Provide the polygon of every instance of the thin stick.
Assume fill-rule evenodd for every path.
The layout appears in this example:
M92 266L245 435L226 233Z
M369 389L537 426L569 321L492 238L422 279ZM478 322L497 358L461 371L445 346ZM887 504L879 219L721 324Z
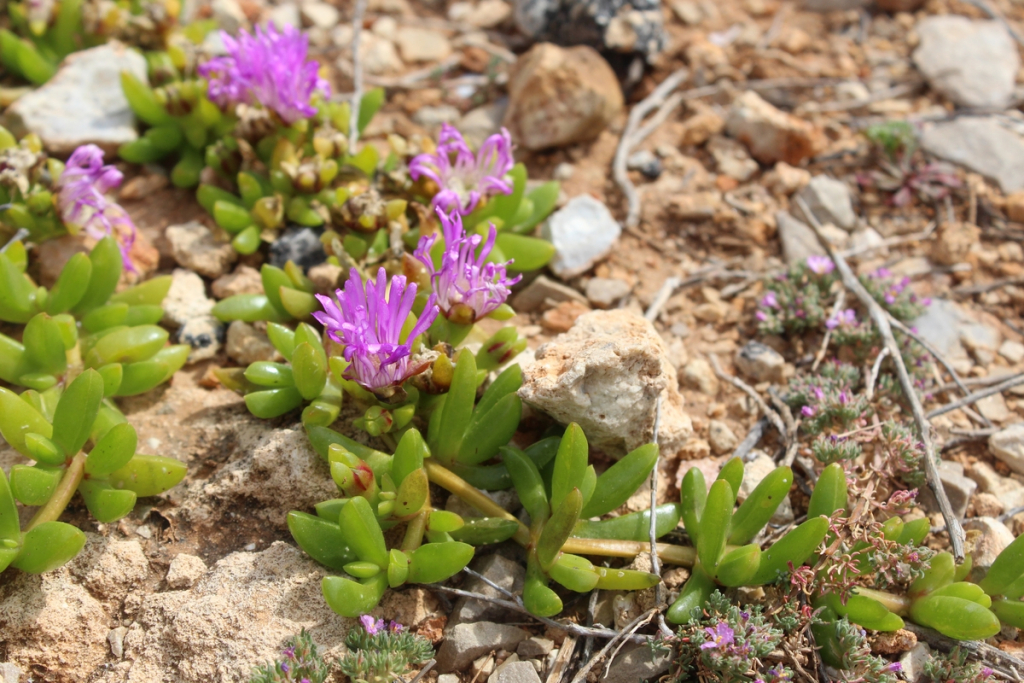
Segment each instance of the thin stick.
M821 362L825 358L832 334L832 329L827 329L820 348L811 367L811 372L815 373ZM837 319L839 312L845 304L845 298L846 294L845 289L841 289L838 294L829 317L830 321Z
M363 77L359 50L363 21L366 8L367 0L356 0L352 22L353 32L352 43L353 88L349 127L348 150L350 154L354 153L359 134L358 122L363 85Z
M20 227L11 238L0 249L0 253L4 253L12 244L25 238L30 234L29 230ZM0 207L0 210L2 210L7 207Z
M754 423L741 443L735 449L732 457L741 459L747 461L750 453L759 442L765 431L770 421L767 417L762 417Z
M953 510L939 476L935 460L936 452L930 436L930 426L903 360L886 312L863 286L846 261L823 235L821 225L802 197L797 197L796 202L809 221L819 240L835 264L847 289L857 297L868 311L895 363L899 380L906 398L909 403L925 449L924 465L927 482L937 501L946 524L955 558L962 562L964 555L964 532Z
M632 140L635 132L646 115L665 101L669 94L685 81L689 76L689 69L683 68L673 73L660 84L655 89L649 96L635 106L630 112L612 163L613 177L626 197L628 208L625 224L628 229L635 228L640 221L640 199L639 194L629 178L627 171L627 158L633 144Z
M708 355L715 375L720 379L729 383L746 394L755 402L762 413L773 425L784 439L788 436L786 428L779 414L769 408L765 402L757 392L742 380L724 372L719 362L716 354L710 353Z
M1001 392L1018 385L1024 383L1024 372L1014 375L999 384L968 395L958 400L929 412L926 416L930 419L967 405L971 405L984 398Z
M1005 286L1016 285L1024 283L1024 277L1011 277L990 282L959 287L952 289L954 294L965 296L973 295L988 292Z
M410 683L417 683L423 679L426 675L436 664L436 660L432 658L428 661L415 677L415 678L410 681ZM402 681L402 679L396 679L396 683Z
M650 555L653 573L661 579L660 566L657 550L657 537L656 530L657 516L655 512L657 505L657 492L659 480L659 469L661 458L659 446L656 461L652 470L650 485L650 523L649 527ZM652 443L658 446L661 415L662 399L659 394L655 409L655 418L653 428ZM660 581L655 587L655 604L659 606L664 605L664 583ZM659 632L670 638L673 634L665 623L664 617L659 610L658 617Z
M640 615L624 628L620 635L612 638L602 649L596 656L591 658L587 662L576 674L573 678L571 683L580 683L586 680L587 675L597 662L603 659L604 657L619 641L629 637L630 630L638 627L643 620L649 616L652 612L657 611L657 608L653 608Z
M665 304L671 296L674 291L682 282L681 278L673 276L666 279L656 294L654 299L645 313L644 318L653 323L657 318Z
M888 347L884 347L878 355L873 364L870 371L869 379L866 390L866 397L869 402L873 399L875 386L882 362L886 356L890 354Z

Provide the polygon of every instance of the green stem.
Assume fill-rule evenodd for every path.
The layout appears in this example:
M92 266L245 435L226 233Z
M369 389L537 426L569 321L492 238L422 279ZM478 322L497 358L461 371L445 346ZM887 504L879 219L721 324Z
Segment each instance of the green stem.
M72 460L56 489L44 506L38 510L29 523L26 531L30 531L41 524L52 521L56 521L63 512L83 479L86 456L83 452L79 452Z
M497 517L516 522L519 527L513 538L516 542L525 547L530 543L530 531L525 525L484 494L457 475L441 465L431 458L424 461L424 467L430 481L446 489L488 516Z
M431 511L428 503L419 513L408 522L404 538L400 549L405 552L412 552L421 546L426 527L427 520Z
M906 596L896 595L886 592L868 588L858 587L855 590L856 594L871 598L881 603L890 611L900 616L906 616L909 612L911 602L910 598Z

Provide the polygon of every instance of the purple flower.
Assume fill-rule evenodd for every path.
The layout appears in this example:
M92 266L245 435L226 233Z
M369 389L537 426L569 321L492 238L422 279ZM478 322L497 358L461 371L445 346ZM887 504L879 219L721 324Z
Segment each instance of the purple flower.
M801 409L801 414L806 417L810 418L815 416L816 411L813 407L804 405Z
M845 309L845 310L837 313L835 317L829 319L826 323L826 327L831 330L835 329L841 326L848 327L853 327L857 325L857 320L855 311L852 309Z
M295 647L291 646L286 648L283 652L283 656L290 659L294 658L295 654Z
M769 308L775 309L779 306L776 294L774 291L768 291L760 301L760 305L764 307Z
M336 290L337 304L328 296L316 295L325 311L314 313L314 317L324 325L331 338L345 346L344 357L350 364L344 376L355 381L368 390L375 391L398 385L410 376L421 371L421 367L410 367L411 341L428 329L438 312L433 293L429 298L423 312L403 343L400 339L403 326L412 309L417 289L415 284L406 285L406 277L395 275L390 282L390 291L385 269L379 268L376 284L370 279L365 286L358 272L354 269L343 290Z
M892 662L886 667L888 671L893 672L898 672L902 671L902 666L900 662Z
M291 670L288 664L284 662L280 663L281 672L287 673Z
M369 635L375 635L381 631L384 627L384 623L382 619L378 621L369 615L363 615L358 618L361 624Z
M242 103L253 105L260 104L276 113L285 124L290 125L301 119L313 116L317 110L309 102L317 90L327 97L331 91L329 83L318 75L319 63L307 59L308 38L293 26L287 26L280 32L271 24L267 29L257 28L254 36L243 29L236 40L222 30L221 38L229 55L214 58L199 66L199 74L209 79L208 93L209 99L223 109Z
M92 144L78 147L71 155L57 183L57 208L64 223L71 227L81 229L90 237L99 239L111 234L118 240L125 268L134 273L135 269L128 255L137 235L137 228L123 208L106 197L106 193L119 186L124 176L114 165L103 165L103 150Z
M422 237L413 256L423 263L430 274L438 305L447 319L460 324L471 324L492 312L505 302L511 292L510 288L521 280L521 275L510 279L505 270L512 261L504 263L486 263L487 259L493 249L496 238L496 229L491 224L486 242L477 234L468 235L463 231L461 215L454 209L449 217L439 206L436 210L443 227L445 250L442 257L440 269L435 269L430 251L437 239L437 234Z
M401 633L404 629L403 625L395 621L391 620L388 625L388 629L394 633Z
M755 311L755 317L758 321L763 322L767 321L768 315L763 311Z
M459 131L449 124L443 124L436 152L431 154L425 153L414 157L409 165L410 176L415 180L426 177L434 181L441 189L432 199L432 206L450 212L453 208L463 215L467 215L473 211L482 199L491 194L512 194L514 185L505 178L513 166L511 137L506 129L487 138L475 156Z
M825 256L817 255L812 255L807 257L806 262L809 269L817 275L826 275L832 272L835 267L831 259Z
M709 639L700 646L701 650L723 648L734 643L734 630L724 622L720 622L714 627L707 627L704 629Z
M994 670L992 668L988 667L982 667L981 672L982 676L986 677L990 677L994 674Z

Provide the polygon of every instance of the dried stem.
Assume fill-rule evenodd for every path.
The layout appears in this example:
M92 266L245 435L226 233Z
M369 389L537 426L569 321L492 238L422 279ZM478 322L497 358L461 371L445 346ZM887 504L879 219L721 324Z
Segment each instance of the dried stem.
M982 399L1001 392L1018 385L1024 383L1024 372L1013 375L1008 379L998 384L968 395L958 400L929 412L926 417L930 419L944 414L965 406L973 404Z
M754 389L737 377L725 373L720 364L716 354L710 352L708 355L715 375L720 379L729 383L749 396L756 404L762 413L773 425L785 440L788 436L787 429L778 413L771 409Z
M902 389L909 404L925 450L924 464L927 483L934 494L947 527L954 555L959 562L964 559L964 532L953 510L939 476L936 464L936 453L931 437L929 423L908 372L893 334L887 313L863 286L846 261L822 234L822 226L801 197L797 197L796 202L808 219L820 242L834 262L846 288L856 296L868 311L893 359Z
M361 35L367 0L356 0L354 10L352 22L353 32L351 48L352 52L353 82L352 104L350 116L348 145L350 154L354 153L359 134L358 124L363 85L363 76L360 56L359 52Z
M56 521L66 508L83 478L86 456L83 452L78 452L71 461L61 480L45 505L38 510L27 526L26 531L30 531L41 524L52 521Z

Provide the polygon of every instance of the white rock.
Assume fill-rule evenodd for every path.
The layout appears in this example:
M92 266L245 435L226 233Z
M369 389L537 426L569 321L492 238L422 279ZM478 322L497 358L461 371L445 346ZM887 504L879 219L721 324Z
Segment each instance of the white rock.
M1001 423L1006 421L1013 417L1016 417L1016 413L1010 411L1002 394L995 394L976 401L975 405L981 415L994 422Z
M197 221L190 221L189 223L169 226L165 232L165 236L170 244L173 258L182 266L210 278L217 278L225 274L229 268L238 258L238 254L228 241L218 241L207 227Z
M709 362L702 358L695 358L687 363L683 370L683 379L686 385L697 389L709 396L715 396L718 392L719 386L719 382Z
M792 115L783 112L764 100L754 91L748 90L737 98L730 109L726 121L726 132L746 145L753 157L764 164L782 161L795 165L818 152L824 145L823 133L811 124Z
M460 119L457 127L473 148L479 148L489 136L499 132L508 106L507 99L486 104L469 111Z
M955 515L960 519L964 517L971 497L977 489L977 483L964 475L964 468L962 464L947 460L942 460L937 467L940 479ZM930 510L938 511L937 503L931 491L926 486L919 489L922 503L926 505Z
M92 143L113 154L119 145L138 139L135 118L121 89L120 74L126 70L143 82L147 82L147 66L141 54L113 40L102 46L73 53L66 58L57 72L46 84L21 97L8 108L4 116L4 125L17 137L32 132L39 135L47 151L60 155L68 155L81 145Z
M539 275L514 296L511 303L515 311L527 313L553 307L565 301L575 301L583 304L587 304L587 299L573 288L553 280L543 275Z
M757 162L752 159L745 147L735 140L721 136L715 136L708 143L706 147L715 160L718 172L734 179L742 183L750 179L759 169Z
M168 586L174 589L191 588L207 571L207 567L204 561L197 556L184 553L180 553L171 560L166 578Z
M625 281L613 278L600 278L596 277L590 279L586 286L586 296L590 303L599 308L611 308L630 293L631 289L630 285Z
M289 26L297 28L301 27L301 20L298 6L293 3L286 3L272 8L267 15L266 25L275 25L279 30Z
M799 194L807 203L811 211L820 223L831 223L851 232L857 226L857 216L853 208L849 189L845 183L825 175L819 175L812 178L809 184L801 190Z
M512 16L512 7L503 0L482 0L475 4L468 2L455 2L449 9L449 19L453 21L462 22L477 28L487 29L496 27Z
M433 30L410 26L403 26L398 29L395 40L402 58L405 62L434 62L443 60L452 53L451 44L445 36Z
M107 639L110 647L111 653L117 660L123 658L123 644L124 638L128 630L127 627L121 626L112 629L108 632ZM6 678L0 678L0 681L6 682Z
M1003 506L1004 510L1008 510L1024 506L1024 484L1012 478L999 475L990 464L984 461L978 461L972 465L967 475L978 484L978 490L995 496Z
M237 0L212 0L210 7L214 18L220 28L230 34L235 34L242 27L246 25L247 19L245 14Z
M530 637L529 632L511 625L486 622L477 622L472 624L459 624L450 631L437 653L436 657L438 670L443 672L460 671L464 669L477 658L497 649L513 650L518 643Z
M216 299L222 299L239 294L264 294L260 271L247 265L239 265L232 273L218 278L211 284L211 290Z
M737 493L737 502L746 500L757 486L777 467L773 459L766 454L760 453L757 457L745 464L743 479ZM787 495L777 509L770 522L777 524L783 524L793 520L794 516L790 499Z
M885 240L877 231L870 227L866 226L854 231L850 237L850 247L863 254L873 254L871 253L885 254L889 252L885 245Z
M931 86L958 105L969 107L1002 109L1007 106L1013 98L1016 77L1020 64L1017 46L1003 24L994 20L974 20L954 14L939 16L929 16L919 21L915 29L921 42L913 54L914 62Z
M588 195L579 195L550 217L543 227L543 234L555 247L556 253L550 264L552 271L561 278L567 279L585 272L611 251L621 234L621 228L604 204Z
M340 11L335 7L329 3L316 1L304 3L300 8L302 16L311 26L326 30L333 28L338 23L340 16Z
M278 355L276 348L272 345L266 333L243 321L235 320L229 325L227 331L226 350L228 357L245 366L261 360L274 360Z
M709 424L709 435L708 440L713 452L718 455L732 452L738 444L739 440L727 424L719 420L711 420Z
M443 104L441 105L420 107L413 115L414 122L427 128L438 127L445 123L453 123L459 120L461 113L458 108L451 105Z
M213 301L206 296L205 285L201 277L195 273L182 269L175 269L172 274L172 282L167 295L162 304L164 310L163 323L175 327L179 327L194 318L209 316L214 305Z
M1005 194L1024 189L1024 138L1002 126L993 117L960 117L952 121L936 124L925 129L921 136L921 143L924 150L950 162L960 164L997 182Z
M900 661L902 672L905 679L910 683L917 683L924 679L924 666L931 658L931 649L925 642L918 642L913 648L901 656Z
M1005 525L997 519L990 517L976 517L965 520L963 525L967 535L967 543L974 548L966 551L971 553L973 562L972 577L976 579L981 579L999 554L1010 544L1014 541L1014 535Z
M576 422L583 428L591 445L617 458L650 441L657 398L662 397L659 443L663 453L675 455L692 433L689 415L684 411L675 369L668 356L665 344L649 322L634 313L620 309L612 311L597 311L581 315L570 330L537 350L536 361L523 369L524 379L519 394L524 401L563 423Z
M811 179L811 174L805 169L795 167L781 161L776 163L772 170L765 174L763 178L763 185L777 196L790 195L808 184Z
M772 348L760 342L750 341L739 350L735 359L736 366L740 371L757 382L768 381L778 382L782 380L785 363L784 358Z
M359 49L362 65L368 74L381 74L399 71L404 68L404 64L392 42L371 32L363 34Z
M1013 424L989 437L988 446L991 453L1015 472L1024 474L1024 421Z
M1006 339L999 348L998 353L1011 363L1016 364L1024 360L1024 344Z
M218 353L225 335L224 325L212 315L191 318L183 323L176 332L176 343L187 344L192 348L189 354L187 362L189 364L212 358Z

